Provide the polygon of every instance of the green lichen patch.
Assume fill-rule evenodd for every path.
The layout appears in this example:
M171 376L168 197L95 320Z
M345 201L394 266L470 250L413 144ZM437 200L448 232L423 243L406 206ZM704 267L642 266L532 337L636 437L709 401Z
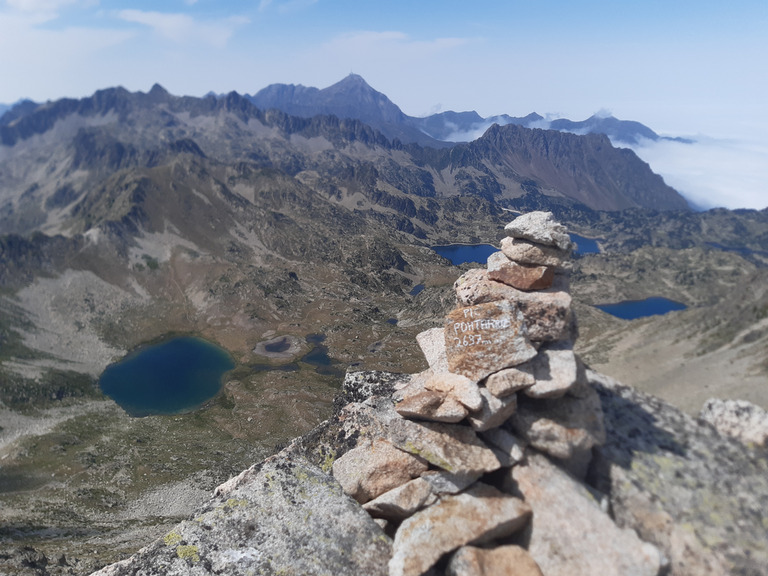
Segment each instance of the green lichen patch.
M189 559L193 562L199 562L200 560L198 549L198 547L193 545L181 545L176 548L176 553L179 558L183 560Z
M167 546L175 546L181 543L183 537L175 531L171 531L163 537L164 544Z

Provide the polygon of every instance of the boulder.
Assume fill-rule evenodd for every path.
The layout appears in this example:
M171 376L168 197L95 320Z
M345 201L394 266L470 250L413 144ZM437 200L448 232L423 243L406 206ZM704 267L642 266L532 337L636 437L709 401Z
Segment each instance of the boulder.
M352 449L333 462L332 468L334 477L341 485L345 492L360 503L364 503L386 492L404 484L427 470L428 466L424 460L397 448L386 440L376 439L370 443L366 442Z
M439 502L403 521L395 536L392 558L389 563L389 576L420 576L432 567L443 555L469 543L480 543L507 536L519 530L528 520L531 511L526 503L519 499L505 494L490 486L478 483L463 493L455 496L444 496Z
M506 545L491 549L487 549L470 546L465 546L456 551L451 558L447 567L446 576L544 576L537 564L524 548L514 545Z
M501 252L496 252L487 258L488 277L492 280L503 283L518 289L526 291L546 289L552 286L555 275L554 267L526 264L519 264L510 260Z
M561 250L553 246L548 246L531 242L527 240L509 237L505 237L501 241L500 245L501 251L508 259L523 264L529 264L556 267L563 267L570 257L570 250Z
M716 428L721 434L735 438L746 444L768 447L768 413L760 407L747 401L741 400L723 400L712 398L705 403L698 417Z
M515 485L533 510L528 551L546 576L657 576L662 565L662 555L656 547L641 540L634 531L618 528L584 487L541 455L529 454L526 462L512 468L510 473Z
M515 305L506 301L497 301L455 309L446 317L445 332L445 341L449 370L473 380L478 381L499 370L525 362L536 355L536 350L529 342L524 324L523 316Z
M520 216L506 225L504 229L508 237L523 239L539 244L550 246L554 246L563 251L569 251L573 250L573 244L565 226L556 221L551 212L535 211Z
M281 452L250 468L217 491L218 495L190 520L182 522L165 535L127 559L96 572L100 576L131 576L137 574L177 576L225 574L236 576L258 574L346 575L350 576L369 575L387 576L387 560L391 555L391 541L357 503L345 495L336 481L312 464Z
M553 286L543 291L527 292L490 279L486 269L472 269L463 274L454 284L458 302L464 306L472 306L484 303L503 301L514 302L523 315L529 339L534 342L573 339L575 326L573 325L571 307L572 299L566 288L567 280L564 276L556 275ZM446 333L446 344L450 335Z

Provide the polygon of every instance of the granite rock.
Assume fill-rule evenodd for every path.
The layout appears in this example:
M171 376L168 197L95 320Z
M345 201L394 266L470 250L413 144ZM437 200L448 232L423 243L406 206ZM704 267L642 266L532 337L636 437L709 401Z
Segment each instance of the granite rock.
M712 398L705 403L698 417L716 428L721 434L735 438L746 444L768 447L768 412L756 405L742 400L723 400Z
M481 437L494 452L501 463L503 467L510 467L522 461L525 453L525 443L515 436L503 428L494 428L481 433Z
M525 389L523 393L532 398L557 398L564 395L584 378L584 370L573 350L573 343L568 340L544 344L540 349L538 354L530 363L535 380L535 384Z
M453 284L459 304L463 306L471 306L491 302L506 301L513 302L523 314L529 340L534 342L573 339L574 328L571 309L572 299L565 286L567 282L564 276L556 276L552 287L543 291L529 292L523 291L490 279L486 269L471 269L465 273Z
M503 369L487 377L484 383L485 387L495 396L502 398L509 395L534 385L536 381L533 375L531 365L533 361L511 368Z
M268 574L339 575L358 576L362 574L387 576L387 559L391 556L391 541L357 503L345 495L337 482L314 465L285 453L280 453L252 467L231 481L191 520L185 521L129 558L100 570L97 576L122 576L147 575L180 576L226 574L236 576L258 573Z
M529 454L526 462L510 469L516 487L533 510L528 551L546 576L656 576L662 567L662 555L656 547L641 540L633 530L618 528L607 514L603 512L588 490L541 455Z
M424 460L397 448L386 440L376 439L370 443L366 442L355 447L333 462L332 468L334 477L341 485L345 492L360 503L364 503L417 477L429 467Z
M501 252L496 252L487 258L488 277L492 280L503 283L518 289L526 291L546 289L552 286L555 275L554 267L528 264L520 264L510 260Z
M387 492L364 504L363 508L374 518L382 518L394 521L400 521L410 516L422 508L436 502L437 498L432 489L432 485L423 478L415 478L405 484Z
M442 393L450 397L459 402L469 410L474 411L479 410L483 404L483 400L476 382L462 375L449 372L440 372L431 375L424 384L425 389Z
M448 371L448 366L446 352L444 329L440 327L436 327L419 333L416 338L419 345L430 367L439 372L444 372Z
M544 576L537 564L524 548L514 545L506 545L491 549L487 549L470 546L465 546L456 551L451 558L445 576Z
M511 260L523 264L528 264L557 267L563 267L570 257L571 250L561 250L553 246L548 246L534 243L527 240L506 237L501 240L500 246L501 250L506 257Z
M389 563L389 576L420 576L431 568L442 556L466 544L484 542L509 535L519 530L529 520L530 508L520 499L507 495L488 485L478 483L460 495L445 496L436 504L417 513L403 522L395 535L392 558Z
M499 370L525 362L536 355L536 349L530 344L524 324L523 316L515 305L506 301L498 301L455 309L446 317L445 332L446 352L450 371L464 376L476 382Z
M505 226L505 231L508 237L523 239L539 244L556 247L567 252L573 249L573 244L565 226L556 221L551 212L535 211L519 216Z
M517 399L516 395L509 395L502 398L498 398L485 388L480 389L483 401L481 409L468 415L468 420L473 429L480 431L485 431L500 426L516 411L517 405Z

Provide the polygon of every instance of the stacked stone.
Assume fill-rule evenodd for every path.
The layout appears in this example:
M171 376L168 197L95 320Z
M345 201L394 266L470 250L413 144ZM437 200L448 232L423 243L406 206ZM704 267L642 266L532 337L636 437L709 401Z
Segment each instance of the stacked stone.
M389 564L389 576L437 574L434 567L442 558L448 575L465 576L487 574L543 574L536 562L550 561L550 547L568 548L559 538L568 530L560 524L551 539L545 529L536 528L537 518L546 518L550 526L559 515L539 500L548 475L565 484L552 488L553 494L564 493L566 484L572 488L573 502L553 504L573 508L590 527L605 519L612 529L601 537L610 539L610 550L596 552L607 563L620 553L621 574L657 574L659 557L646 549L634 533L627 534L617 528L593 503L586 490L569 475L557 476L542 452L577 476L585 474L593 446L605 442L600 400L586 381L584 369L572 350L576 332L568 286L567 263L573 246L564 227L553 220L551 213L535 212L521 216L509 224L500 251L489 258L487 269L470 270L455 282L458 305L447 317L444 326L421 333L417 338L430 367L398 384L391 398L373 396L364 402L347 405L341 414L346 435L360 439L357 445L333 463L333 474L347 493L358 501L394 537L393 554ZM527 550L513 543L524 526L533 527ZM611 570L592 563L590 570L611 574Z

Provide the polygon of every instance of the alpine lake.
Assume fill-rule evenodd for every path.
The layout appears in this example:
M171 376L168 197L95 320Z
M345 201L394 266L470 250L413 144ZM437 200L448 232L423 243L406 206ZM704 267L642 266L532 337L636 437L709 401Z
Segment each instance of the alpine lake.
M632 320L657 315L662 315L672 311L684 310L688 307L682 303L662 297L651 297L641 300L635 300L597 305L595 307L618 318L625 320ZM441 256L450 260L452 264L457 266L466 263L474 263L485 264L489 256L499 249L489 244L466 245L462 244L432 246L432 249ZM571 240L577 245L573 253L576 258L588 254L599 254L601 250L599 245L600 239L587 238L576 234L570 234Z

